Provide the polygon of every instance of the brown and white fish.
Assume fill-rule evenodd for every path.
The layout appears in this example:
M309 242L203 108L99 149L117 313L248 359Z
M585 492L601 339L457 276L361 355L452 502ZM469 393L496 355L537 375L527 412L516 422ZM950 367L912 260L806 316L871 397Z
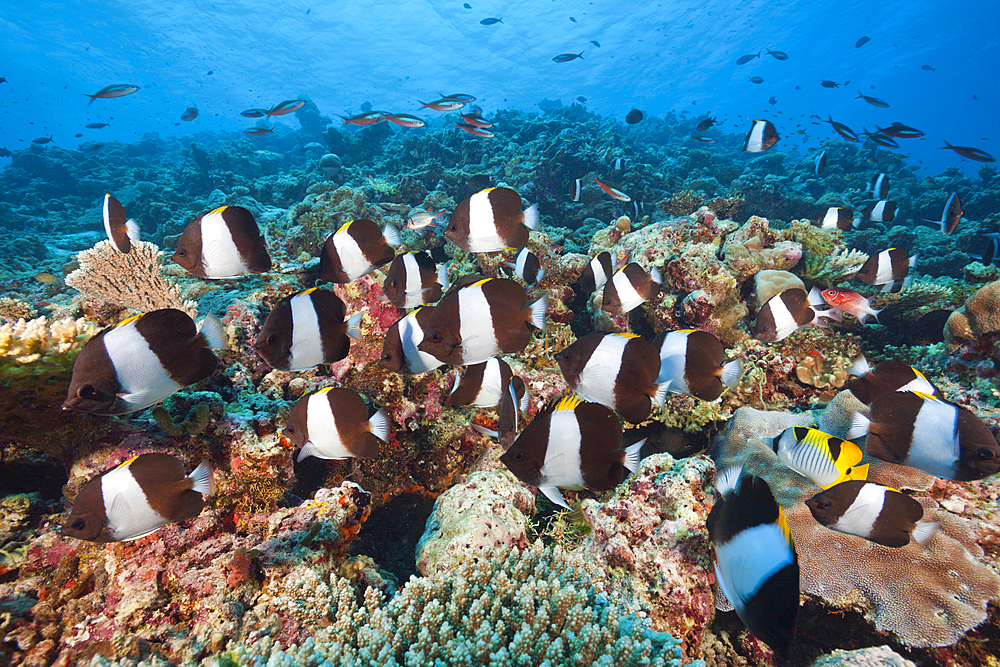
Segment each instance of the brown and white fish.
M866 206L862 211L862 215L865 220L876 222L890 222L894 221L898 208L897 203L893 201L884 199L872 203Z
M940 220L924 220L939 226L941 233L946 235L950 235L961 221L964 212L959 198L957 192L953 192L949 197L944 207Z
M379 365L385 369L403 375L414 375L421 374L440 367L443 363L431 354L420 351L417 347L423 339L428 322L434 310L434 306L424 306L413 311L390 326L386 333Z
M607 281L613 274L613 263L611 255L608 251L603 251L593 258L588 264L578 282L584 292L590 294L599 289L603 288Z
M743 152L762 152L771 148L780 138L774 126L770 121L764 120L754 120L752 126L745 139L743 147Z
M132 317L103 330L88 340L75 360L67 398L62 405L63 409L72 409L99 415L123 415L143 409L161 401L178 390L207 378L215 371L218 361L210 348L224 349L228 347L224 328L213 315L206 317L200 331L187 313L174 309L163 309Z
M321 252L319 268L319 279L336 283L349 283L392 261L395 255L393 247L401 245L398 229L387 223L382 231L372 220L363 218L345 223L334 233L330 234L324 242Z
M588 400L610 407L627 421L636 424L648 419L651 410L651 398L662 406L668 389L666 384L657 384L660 362L657 348L649 342L633 334L595 332L584 336L554 356L567 383L571 389Z
M604 287L602 303L602 310L617 315L625 314L647 301L657 294L663 279L658 269L653 267L648 275L639 264L632 262L613 274Z
M936 522L919 522L923 517L923 508L917 500L894 489L865 481L845 481L831 487L805 501L816 521L832 530L860 537L887 547L898 548L908 545L912 537L920 546L924 546L935 536L940 524Z
M417 251L402 254L395 257L389 267L382 288L388 302L400 309L408 309L434 303L441 299L444 289L448 289L447 263L442 263L439 268L427 252Z
M871 193L873 198L882 199L887 199L890 188L890 184L886 173L880 173L874 176L873 176L867 187L866 193Z
M600 404L583 402L577 397L568 397L542 410L524 429L500 459L521 482L535 486L556 505L569 508L558 488L586 488L596 491L609 490L621 483L626 476L626 471L635 472L644 440L622 450L622 429L618 418L612 410Z
M80 490L62 530L63 534L82 540L104 543L133 540L150 534L166 524L197 517L204 507L204 496L211 495L213 489L212 476L213 470L208 461L203 461L190 475L186 475L184 465L179 459L165 453L145 453L127 460L86 483Z
M378 458L380 442L389 442L389 420L384 409L379 409L370 418L367 405L361 396L351 389L327 387L301 397L290 412L282 434L300 449L296 460L300 461L310 456L322 459L367 458Z
M357 313L345 322L346 306L334 293L317 288L311 288L292 296L285 297L276 304L268 315L257 337L254 349L272 368L285 371L307 370L323 363L333 363L346 357L350 348L350 338L360 340L359 325L363 313Z
M472 406L481 407L496 407L501 401L505 388L513 381L515 389L516 402L522 412L526 412L528 395L523 380L514 375L509 365L500 357L494 357L481 363L468 366L460 377L457 377L448 399L449 404L456 407Z
M262 273L271 269L271 261L264 239L251 212L239 206L223 206L198 216L188 224L181 236L172 259L195 276L210 279L221 279L234 278L247 273Z
M513 280L501 278L479 280L471 284L457 283L437 304L427 324L423 340L417 347L421 351L431 354L444 363L458 366L475 364L500 354L519 352L526 347L531 337L529 324L544 330L548 296L543 296L531 304L527 304L527 297L523 287Z
M848 371L852 378L845 387L864 404L870 405L881 395L898 391L914 391L943 398L943 393L917 369L895 360L888 360L881 362L873 369L863 355L855 359Z
M844 231L854 229L860 226L860 219L855 219L853 211L851 208L833 206L826 209L811 219L811 223L823 229L828 230L838 229Z
M130 252L132 243L139 241L139 227L133 219L128 219L125 210L119 201L110 194L105 194L102 210L105 230L110 242L119 252L126 253Z
M856 412L852 417L852 425L846 437L852 440L867 435L865 442L866 453L882 460L908 466L941 478L962 481L978 480L1000 471L1000 446L987 425L966 408L930 395L909 391L898 391L881 395L872 402L870 419Z
M915 266L918 255L910 257L905 250L897 248L890 248L870 257L860 268L855 277L864 283L871 285L881 285L906 278L911 268Z
M515 274L528 285L534 284L542 280L545 274L545 270L541 266L540 262L537 256L524 246L517 255L514 262L505 262L504 265L513 270Z
M759 310L754 331L754 338L769 343L781 341L800 327L810 324L825 326L821 318L828 318L840 321L840 311L836 308L824 311L820 311L813 307L818 303L811 300L804 290L796 288L785 290L769 299Z
M453 212L444 233L446 237L463 250L474 253L491 252L512 248L521 248L527 245L530 230L535 230L539 222L537 203L522 211L521 197L513 189L502 187L492 187L479 191L460 202Z
M707 401L713 401L720 397L726 387L735 390L742 376L742 363L738 358L725 364L725 349L717 337L707 332L695 330L679 330L659 334L651 343L659 350L660 364L656 384L665 384L669 392L682 393Z

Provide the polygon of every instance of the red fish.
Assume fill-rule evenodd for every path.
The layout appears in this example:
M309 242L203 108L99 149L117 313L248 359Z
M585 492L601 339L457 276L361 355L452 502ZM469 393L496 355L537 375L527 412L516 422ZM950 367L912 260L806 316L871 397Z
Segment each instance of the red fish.
M867 298L857 292L835 288L821 291L823 299L828 305L839 308L843 311L856 317L862 325L871 315L878 322L877 314L883 309L875 310L870 307L871 301L876 297Z
M631 201L631 197L623 192L618 185L610 182L594 178L595 182L609 195L615 199L626 202Z
M835 121L829 115L828 118L825 122L830 123L833 128L840 136L849 141L855 142L858 141L858 135L845 124Z
M472 112L474 113L461 114L460 116L465 123L481 128L489 128L493 126L492 123L483 119L479 112Z
M367 125L373 125L382 122L387 119L381 111L370 111L347 118L349 117L340 116L344 121L345 124Z
M485 130L470 124L461 122L454 125L459 128L475 136L487 138L491 138L495 136L494 133Z
M270 116L282 115L294 112L302 108L306 104L306 100L287 100L280 103L265 113Z
M439 111L454 111L465 106L466 102L452 98L442 98L430 103L419 102L424 107Z
M397 125L409 128L420 128L425 126L427 124L421 119L413 115L402 113L404 114L388 114L384 116L384 119Z
M978 148L966 146L955 146L945 141L945 146L941 147L943 149L950 149L965 158L976 161L986 163L995 162L995 158L988 153Z
M260 136L274 132L273 128L252 128L250 129L244 130L244 134L252 136Z

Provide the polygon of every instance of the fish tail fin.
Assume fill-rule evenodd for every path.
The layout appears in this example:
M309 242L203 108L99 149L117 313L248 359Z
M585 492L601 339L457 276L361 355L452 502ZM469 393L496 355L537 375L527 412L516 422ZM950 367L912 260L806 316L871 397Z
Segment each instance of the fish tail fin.
M531 314L530 319L531 324L537 328L544 331L545 329L545 321L547 310L547 305L548 299L546 294L530 305Z
M545 269L540 269L537 275L536 276L535 282L537 283L541 282L545 275Z
M387 443L390 439L389 434L389 430L390 426L388 416L384 408L380 408L370 417L368 421L370 432L377 438L382 441Z
M860 377L871 371L870 365L866 358L862 353L854 359L852 364L847 371L849 375Z
M640 459L640 452L647 438L643 438L643 439L629 446L625 450L625 458L623 462L624 467L632 473L636 472Z
M96 95L82 94L85 96L89 98L90 98L88 103L87 106L90 106L96 97Z
M667 395L670 393L670 381L656 384L656 389L654 395L654 399L658 406L662 409L664 406Z
M526 383L524 387L524 392L522 398L517 402L518 408L522 415L527 415L528 410L530 405L530 396L527 385ZM516 399L516 393L515 396Z
M916 266L917 260L919 256L919 253L916 253L909 258L908 265L909 267L913 268Z
M813 286L807 296L807 302L813 306L821 306L825 305L825 301L822 296L822 292L818 286Z
M448 269L449 263L447 262L443 262L437 271L437 280L443 290L447 290L449 288L450 284L448 277Z
M663 285L663 279L661 271L658 268L654 267L650 269L649 275L651 280L655 283L659 285Z
M214 490L213 471L213 465L207 460L203 460L188 476L191 480L191 488L205 496L209 496L213 494Z
M726 467L717 473L715 483L715 487L719 494L725 496L727 492L735 490L740 476L742 472L742 466L738 465Z
M539 221L538 204L534 204L523 212L523 224L530 230L535 231L538 227Z
M361 340L361 336L360 323L364 312L358 312L346 321L347 324L346 335L356 340Z
M200 329L200 333L204 338L210 348L214 349L229 350L228 338L223 324L213 314L209 313L202 322Z
M921 522L916 525L912 532L913 539L922 547L925 547L935 535L940 527L940 522Z
M731 391L735 391L739 384L744 372L744 366L741 359L735 359L723 365L720 379Z
M556 486L541 486L537 488L553 503L567 509L572 509L567 503Z
M387 223L383 231L383 235L388 245L393 246L401 246L402 244L399 231L396 227L391 224Z
M954 148L947 140L944 140L945 146L939 148L943 149L947 149Z
M845 434L845 439L852 440L860 438L867 435L870 423L869 418L859 412L856 412L851 415L851 426L846 435Z
M140 241L140 229L138 223L133 219L128 219L126 222L126 234L130 241L134 243Z

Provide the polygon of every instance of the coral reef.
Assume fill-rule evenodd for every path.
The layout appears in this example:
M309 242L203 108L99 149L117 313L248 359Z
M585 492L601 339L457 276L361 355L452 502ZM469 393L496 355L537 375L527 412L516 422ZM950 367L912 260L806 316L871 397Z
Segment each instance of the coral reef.
M963 346L970 349L971 353L994 358L998 363L995 341L1000 330L1000 280L982 287L966 301L964 305L950 316L946 324L945 333L945 342L949 352L953 353Z

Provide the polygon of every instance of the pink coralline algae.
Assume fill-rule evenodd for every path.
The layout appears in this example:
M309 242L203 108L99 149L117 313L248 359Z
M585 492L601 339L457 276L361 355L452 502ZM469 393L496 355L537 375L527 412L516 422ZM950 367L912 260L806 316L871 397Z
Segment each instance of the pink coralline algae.
M668 454L658 454L643 459L636 474L618 487L606 504L586 499L582 506L584 518L592 530L576 552L595 565L594 581L598 589L626 602L628 607L647 617L653 630L669 633L679 640L687 660L697 657L699 644L715 613L715 597L710 584L712 580L711 546L705 523L713 498L711 482L715 468L710 459L701 455L676 461Z

